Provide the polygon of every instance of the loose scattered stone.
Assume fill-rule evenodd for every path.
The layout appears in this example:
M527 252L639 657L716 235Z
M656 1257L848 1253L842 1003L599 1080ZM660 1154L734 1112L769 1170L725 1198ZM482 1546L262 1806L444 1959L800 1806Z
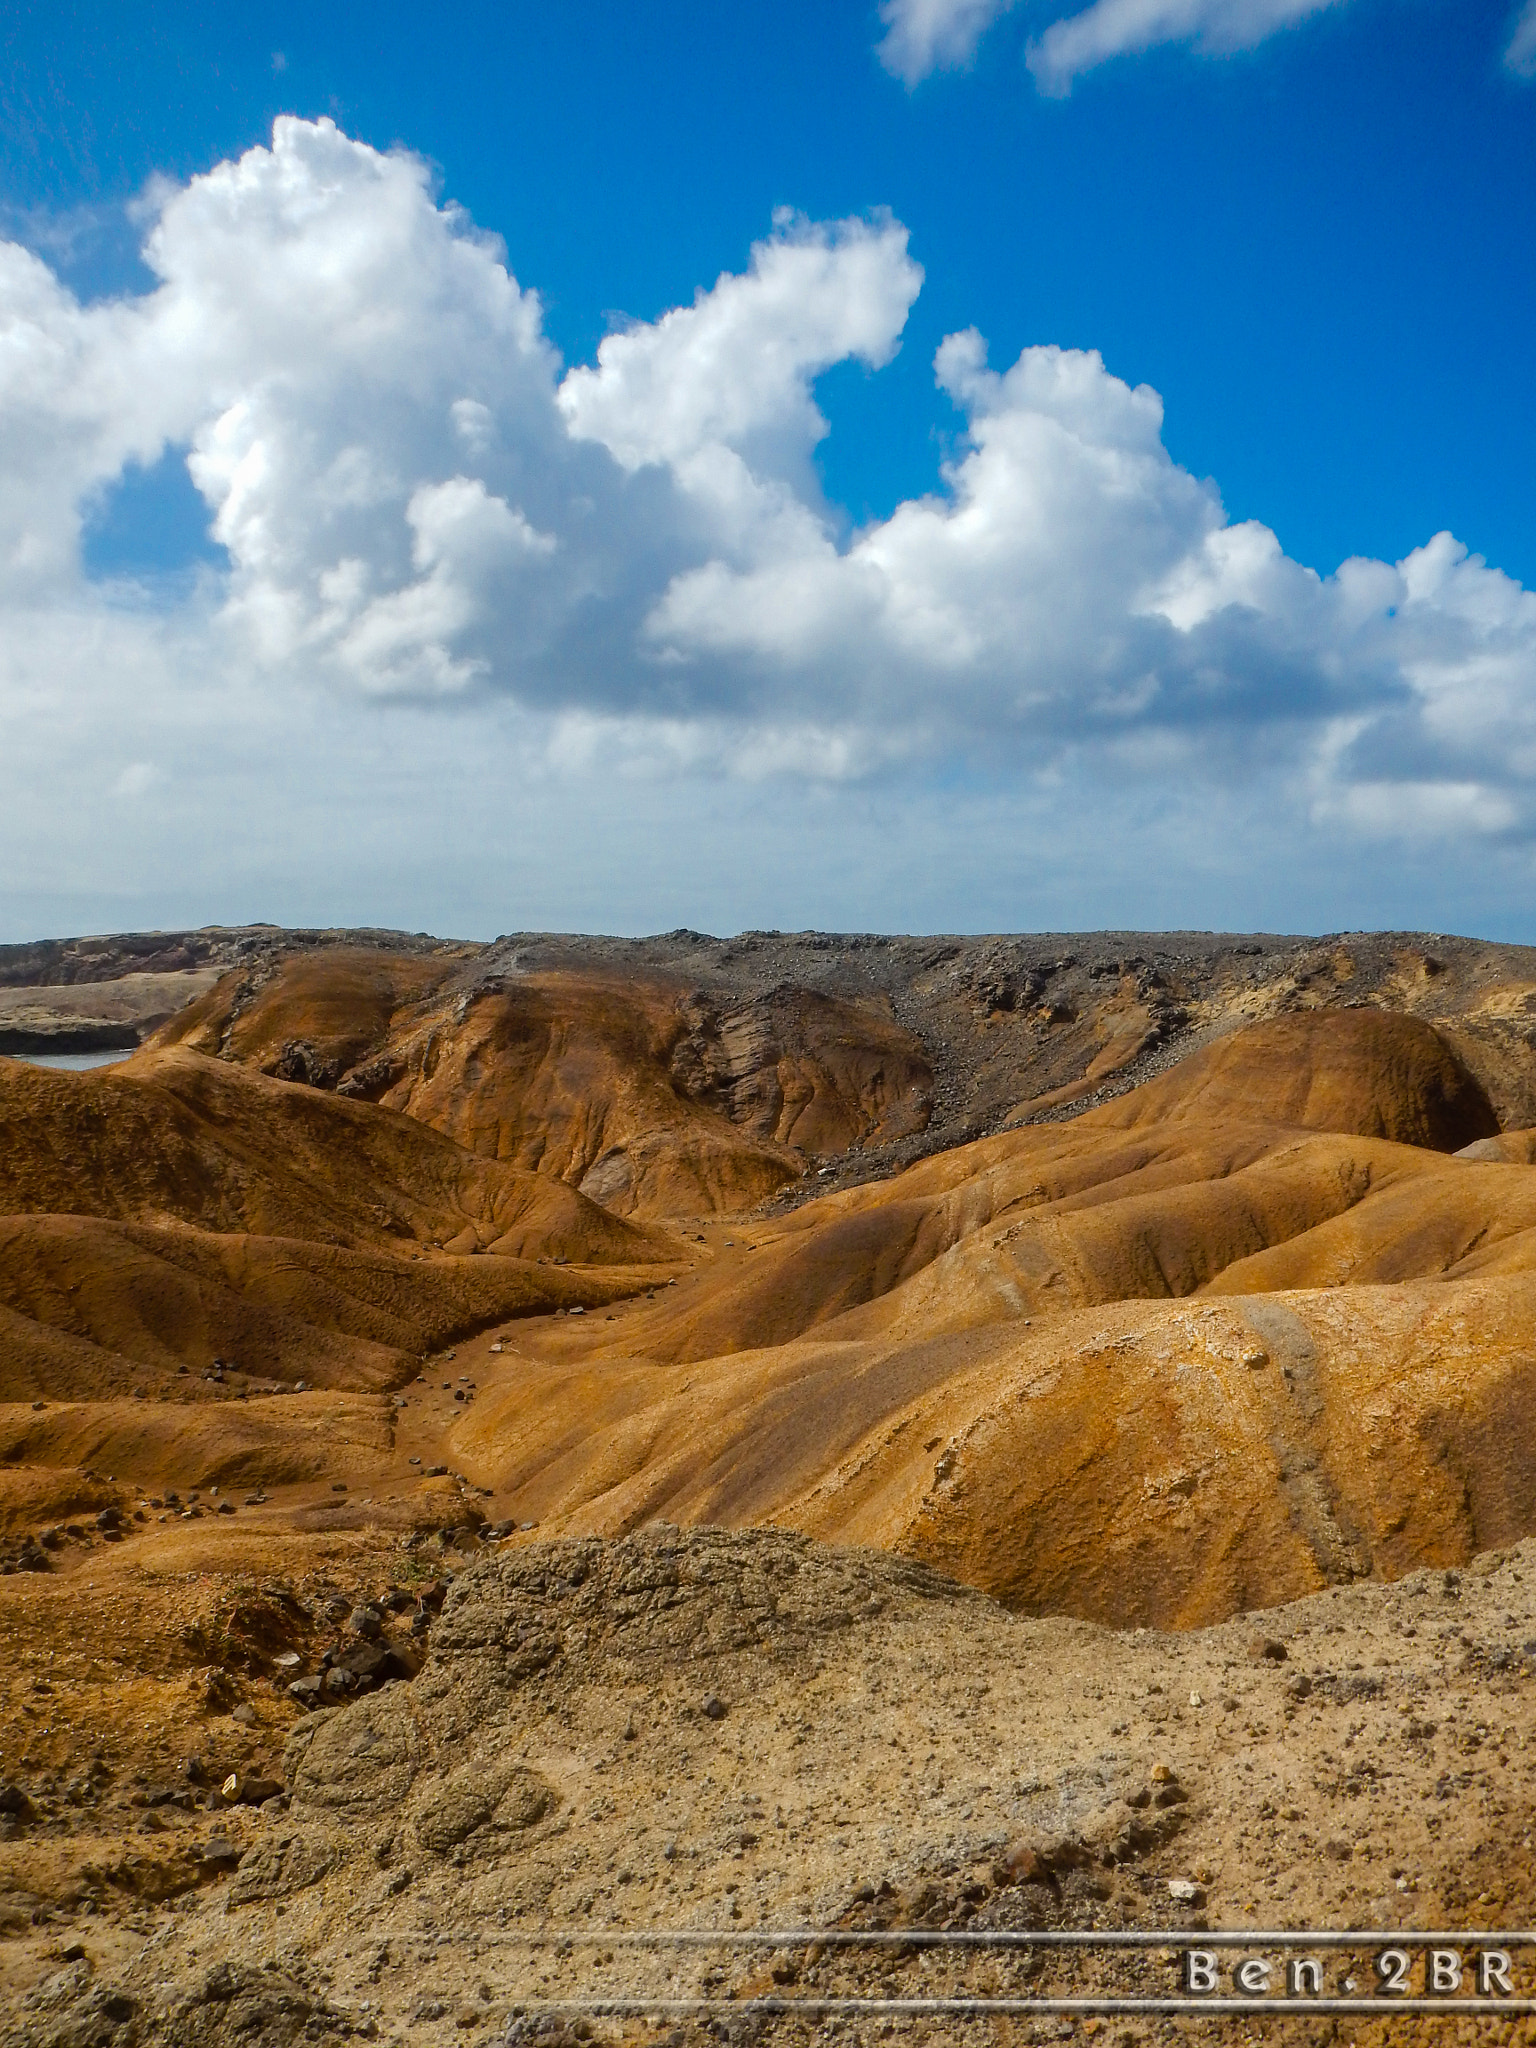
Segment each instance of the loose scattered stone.
M14 1783L0 1784L0 1815L16 1821L24 1822L34 1817L34 1808L31 1801L21 1787Z

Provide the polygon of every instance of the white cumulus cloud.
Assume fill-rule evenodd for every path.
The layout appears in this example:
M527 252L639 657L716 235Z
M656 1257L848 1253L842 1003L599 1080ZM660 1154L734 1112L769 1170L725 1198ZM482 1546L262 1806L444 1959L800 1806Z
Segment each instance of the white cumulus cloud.
M898 223L849 221L825 227L783 216L774 239L755 248L747 274L723 276L690 307L669 311L658 322L611 335L599 347L596 367L571 369L560 386L557 402L575 441L600 443L627 473L651 466L665 468L686 498L706 513L711 544L779 550L820 527L808 501L816 496L810 453L829 430L810 389L816 376L838 362L855 359L877 369L892 357L924 273L908 254L906 230Z
M785 439L796 449L821 438L828 429L810 394L810 378L835 363L854 357L875 368L891 360L923 274L907 253L907 232L897 223L842 222L829 230L786 217L775 240L757 247L745 276L724 275L690 307L668 312L656 323L609 336L599 347L596 369L571 371L560 388L561 407L578 438L601 440L629 470L651 461L684 462L709 445L765 449Z
M1085 792L1128 791L1160 818L1229 816L1237 787L1265 812L1268 853L1307 831L1368 842L1536 842L1536 596L1443 533L1398 563L1352 559L1327 575L1288 557L1267 526L1229 521L1217 490L1175 460L1157 393L1122 382L1095 352L1037 346L996 367L975 330L950 334L934 357L935 408L960 430L931 487L855 533L823 498L813 454L830 432L816 380L837 362L889 363L923 279L902 224L886 217L816 224L791 215L691 303L609 335L591 365L564 366L501 246L436 197L418 159L369 149L326 123L280 120L267 147L159 194L145 249L154 287L108 302L81 304L35 253L0 244L0 873L72 872L94 791L124 798L91 831L185 832L236 864L254 811L290 821L293 846L327 847L348 786L369 821L394 788L401 831L460 831L450 761L523 790L585 789L584 805L553 803L554 831L612 814L614 788L795 789L809 819L823 792L925 787L956 775L1082 816ZM149 467L180 450L228 561L161 589L86 573L81 529L132 466ZM123 846L102 840L101 874L121 872Z

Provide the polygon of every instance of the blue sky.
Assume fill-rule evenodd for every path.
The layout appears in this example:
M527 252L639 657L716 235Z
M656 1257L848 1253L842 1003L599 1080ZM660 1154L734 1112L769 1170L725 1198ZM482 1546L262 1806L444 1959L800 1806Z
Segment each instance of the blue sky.
M17 7L0 28L0 228L45 268L0 279L0 306L59 375L0 382L0 435L13 435L9 657L0 677L0 923L9 937L47 929L265 916L496 930L521 925L1345 925L1384 922L1536 935L1536 517L1532 364L1536 103L1518 9L1428 0L1097 0L1097 6L898 0L876 7L571 5L551 8ZM412 272L361 283L284 356L281 307L234 305L242 264L307 300L303 247L328 279L386 217ZM239 198L241 159L278 192L355 190L344 246ZM1091 13L1113 54L1068 79L1048 72L1053 24ZM370 519L314 516L315 489L348 463L373 475ZM516 334L490 271L445 270L494 234L525 306ZM333 123L342 153L273 149L276 117ZM383 317L412 332L388 366L355 353ZM991 370L960 351L936 389L940 343L977 329ZM706 361L721 385L685 428L676 420ZM419 164L411 191L375 176L373 162ZM909 54L925 20L940 38L934 69ZM748 284L675 323L723 275ZM1160 421L1120 398L1123 385L1159 395ZM743 398L787 349L774 391ZM353 416L349 380L384 395ZM1465 554L1415 555L1447 531ZM271 499L244 509L255 463ZM158 219L170 257L140 254Z

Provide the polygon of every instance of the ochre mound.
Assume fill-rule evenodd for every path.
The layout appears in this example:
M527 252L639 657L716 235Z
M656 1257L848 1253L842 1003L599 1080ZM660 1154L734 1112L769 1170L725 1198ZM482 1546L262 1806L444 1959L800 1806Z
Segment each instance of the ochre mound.
M527 1256L537 1251L587 1262L633 1262L662 1254L662 1241L621 1222L569 1188L474 1155L411 1118L263 1078L237 1066L181 1051L142 1054L120 1066L78 1074L0 1063L0 1213L90 1214L125 1221L181 1221L207 1229L299 1237L336 1244L441 1243Z
M373 1388L411 1377L425 1353L498 1319L609 1300L640 1287L677 1246L610 1215L568 1186L467 1153L450 1139L396 1112L267 1079L234 1065L179 1051L143 1054L123 1065L78 1075L0 1063L0 1401L113 1398L140 1386L150 1395L175 1390L180 1374L225 1358L250 1379Z
M1524 1165L1536 1164L1536 1129L1506 1129L1497 1136L1480 1139L1458 1150L1457 1156L1471 1160L1482 1160Z
M516 1374L455 1430L454 1455L548 1527L621 1529L659 1514L678 1521L789 1522L824 1536L913 1550L1018 1605L1122 1622L1192 1623L1340 1578L1458 1560L1536 1527L1536 1440L1514 1422L1536 1393L1536 1353L1519 1338L1536 1297L1536 1173L1381 1138L1306 1131L1299 1118L1388 1121L1449 1142L1457 1131L1401 1107L1432 1105L1446 1067L1432 1039L1349 1022L1353 1065L1330 1091L1317 1033L1309 1036L1322 1080L1271 1088L1255 1121L1204 1116L1215 1087L1193 1086L1189 1111L1162 1082L1140 1093L1171 1113L1156 1124L1135 1095L1118 1124L1091 1118L991 1138L753 1229L662 1298L576 1332L532 1324ZM1226 1074L1262 1071L1263 1060L1239 1049ZM1230 1298L1201 1308L1189 1302L1207 1289Z
M409 1029L417 1011L464 962L456 953L411 954L335 946L318 953L291 953L253 987L243 972L226 973L211 990L179 1013L161 1031L157 1042L230 1058L276 1076L334 1088L343 1077L389 1041L396 1028Z
M389 1386L414 1375L424 1355L496 1320L612 1301L644 1285L655 1268L567 1267L496 1256L411 1258L388 1250L346 1248L295 1239L121 1224L93 1217L0 1217L0 1401L109 1399L137 1388L153 1398L186 1397L185 1372L202 1375L214 1359L224 1360L247 1381L358 1388Z
M815 1340L696 1363L683 1375L618 1351L584 1358L530 1326L516 1362L451 1435L453 1460L543 1530L621 1532L658 1518L681 1523L786 1524L830 1540L874 1544L925 1559L1026 1612L1070 1612L1117 1625L1189 1626L1357 1576L1395 1577L1421 1563L1448 1566L1532 1532L1536 1519L1536 1442L1523 1419L1536 1399L1536 1355L1523 1339L1536 1305L1536 1273L1483 1282L1189 1303L1118 1303L1031 1325L883 1342Z
M156 1043L184 1046L406 1112L482 1156L577 1185L619 1215L688 1216L748 1208L803 1172L807 1161L922 1130L931 1100L932 1072L920 1041L878 1011L804 988L779 986L736 1006L721 1007L688 985L665 977L559 972L502 974L441 989L455 963L409 956L334 953L290 959L255 990L234 973L165 1028Z
M1275 1123L1390 1140L1447 1152L1498 1133L1498 1119L1486 1095L1448 1043L1422 1019L1370 1008L1301 1011L1250 1026L1188 1057L1166 1073L1116 1101L1086 1113L1081 1121L1091 1127L1124 1129L1195 1118L1207 1122Z
M783 1223L753 1228L753 1254L708 1288L688 1288L647 1330L652 1356L683 1361L789 1341L816 1328L858 1338L879 1331L930 1332L1055 1313L1099 1301L1185 1295L1212 1283L1231 1266L1277 1246L1295 1245L1303 1263L1325 1227L1375 1196L1380 1230L1397 1229L1385 1199L1402 1184L1402 1207L1425 1218L1426 1233L1453 1248L1411 1271L1439 1273L1461 1253L1495 1194L1477 1170L1421 1150L1377 1141L1185 1122L1121 1133L1087 1130L1080 1121L990 1139L923 1163L883 1186L861 1188L808 1205ZM1426 1203L1416 1190L1433 1175L1442 1199Z
M180 1489L272 1487L320 1481L344 1465L357 1485L388 1465L393 1444L393 1410L388 1400L375 1394L305 1394L189 1406L130 1401L60 1405L38 1414L0 1408L0 1464L14 1468L74 1468L104 1473L139 1493L174 1485Z

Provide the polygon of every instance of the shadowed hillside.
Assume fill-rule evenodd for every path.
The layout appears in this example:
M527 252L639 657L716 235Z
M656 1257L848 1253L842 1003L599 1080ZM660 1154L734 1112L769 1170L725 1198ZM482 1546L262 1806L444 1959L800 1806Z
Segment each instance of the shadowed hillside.
M620 1214L685 1215L748 1208L801 1174L808 1158L840 1154L868 1142L880 1147L924 1128L933 1080L921 1043L890 1020L832 996L786 984L727 1010L670 979L590 973L478 974L445 990L442 964L398 957L335 953L287 960L254 991L230 976L163 1030L158 1043L185 1045L289 1079L386 1104L450 1134L479 1154L564 1180Z
M284 1084L186 1052L144 1053L131 1063L75 1075L0 1061L0 1401L171 1396L192 1369L200 1387L212 1361L227 1361L247 1383L380 1387L412 1376L425 1352L493 1319L622 1294L677 1248L612 1216L562 1184L479 1158L411 1118Z
M175 1220L208 1229L290 1235L339 1244L428 1244L522 1255L529 1245L588 1262L632 1256L657 1242L560 1183L475 1155L414 1119L266 1079L230 1065L179 1052L143 1054L130 1063L81 1074L53 1073L14 1062L0 1063L0 1213L75 1213L139 1221Z

